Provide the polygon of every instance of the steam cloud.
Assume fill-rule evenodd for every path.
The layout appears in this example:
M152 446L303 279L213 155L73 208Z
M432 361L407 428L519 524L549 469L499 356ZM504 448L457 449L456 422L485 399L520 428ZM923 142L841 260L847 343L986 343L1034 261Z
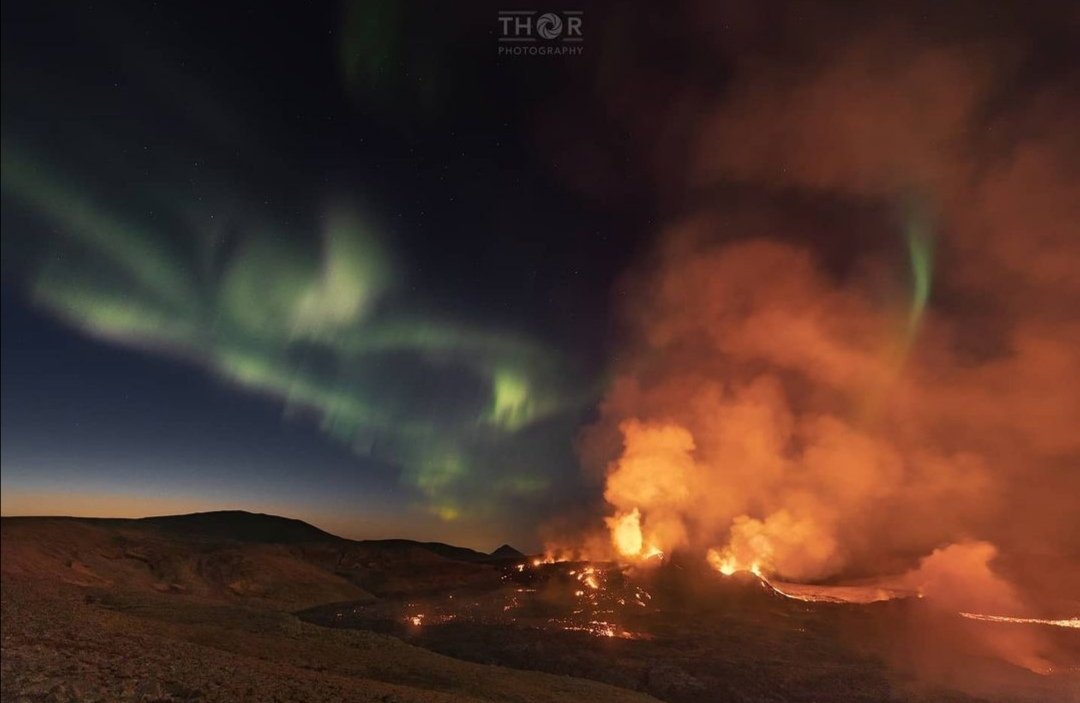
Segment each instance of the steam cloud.
M650 549L686 549L795 580L903 572L927 557L908 577L910 585L938 598L1017 612L1024 602L993 568L1009 555L1051 554L1073 584L1080 537L1074 497L1080 493L1080 317L1080 136L1075 127L1080 110L1072 67L1049 69L1044 53L1063 37L1028 34L1039 18L1015 16L973 28L931 11L928 32L913 20L838 16L836 9L815 7L771 39L762 38L767 18L742 5L708 21L729 31L701 41L712 60L733 71L723 95L708 93L694 77L677 81L663 108L640 104L637 123L661 125L650 136L684 146L682 163L658 165L656 175L673 212L650 258L625 283L626 344L598 417L580 442L584 464L604 474L608 522L616 552L638 557Z

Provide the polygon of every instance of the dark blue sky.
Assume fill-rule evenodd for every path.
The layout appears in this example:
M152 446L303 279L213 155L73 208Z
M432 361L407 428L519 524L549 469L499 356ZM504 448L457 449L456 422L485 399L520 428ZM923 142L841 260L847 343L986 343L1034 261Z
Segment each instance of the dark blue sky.
M619 134L609 135L602 191L583 189L570 178L549 107L585 85L596 58L511 62L495 57L496 6L457 11L389 3L274 7L244 3L182 8L142 3L8 2L3 9L4 268L3 305L3 481L6 512L45 513L123 508L133 514L175 507L242 507L292 513L353 534L429 535L487 546L484 540L528 542L544 516L596 499L596 487L581 478L572 443L600 393L612 332L612 283L639 248L652 216Z

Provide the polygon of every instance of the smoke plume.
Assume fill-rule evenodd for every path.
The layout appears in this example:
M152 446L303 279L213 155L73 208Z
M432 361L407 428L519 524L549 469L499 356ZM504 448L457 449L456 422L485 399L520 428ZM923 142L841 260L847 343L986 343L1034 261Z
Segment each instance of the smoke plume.
M971 27L943 10L891 17L804 4L797 28L745 6L710 11L705 25L726 30L694 39L696 51L729 73L720 91L705 88L712 76L675 77L662 107L617 94L626 120L657 152L681 145L681 160L660 159L652 172L669 214L654 248L620 286L625 334L613 379L580 448L584 464L603 475L606 518L613 551L627 560L670 549L706 554L721 571L744 568L801 581L908 572L908 584L939 603L1011 614L1029 609L1018 591L995 572L1000 561L1032 554L1055 558L1061 572L1076 571L1080 542L1075 496L1080 494L1080 315L1080 137L1074 63L1059 61L1069 29L1011 6L1006 14ZM1010 658L1038 670L1037 659Z

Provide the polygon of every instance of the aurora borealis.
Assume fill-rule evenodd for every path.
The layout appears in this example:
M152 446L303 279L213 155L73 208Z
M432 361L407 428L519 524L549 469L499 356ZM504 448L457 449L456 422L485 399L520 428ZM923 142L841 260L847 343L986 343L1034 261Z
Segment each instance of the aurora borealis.
M995 495L1023 501L1031 534L1052 545L1069 475L1075 405L1063 393L1074 373L1075 187L1069 52L1076 43L1052 10L1010 4L998 13L927 3L846 11L824 2L763 8L749 1L674 8L598 3L584 7L583 53L564 57L499 57L494 42L499 6L435 7L384 1L273 7L236 3L189 9L115 0L89 6L14 0L3 7L3 510L7 513L150 513L229 507L289 514L352 536L426 536L488 549L504 542L538 550L550 534L603 529L605 479L629 440L619 423L641 420L632 440L668 439L696 458L713 451L711 485L759 491L738 505L749 521L806 508L810 491L787 491L810 474L847 497L837 446L888 446L881 467L850 507L861 509L876 484L912 513L945 499L971 508L947 534L990 532ZM761 470L731 448L766 415ZM965 502L931 480L944 466L988 494ZM844 528L831 493L814 513L832 539ZM681 417L697 448L653 430ZM676 522L688 533L703 522L697 503ZM775 480L807 452L814 470ZM726 543L731 516L723 515L708 546ZM916 540L923 555L937 534Z
M396 277L375 236L356 216L332 211L323 218L323 229L307 247L268 227L241 237L229 255L206 237L176 244L93 203L88 196L54 183L38 164L4 153L6 190L67 233L63 252L43 263L31 286L34 300L61 318L91 334L123 344L152 348L163 354L192 358L227 382L280 399L287 411L311 412L324 432L358 452L401 464L404 476L422 491L438 515L454 519L461 511L460 493L480 493L475 482L485 469L498 475L484 475L495 496L534 492L545 487L544 476L530 475L524 466L495 468L490 457L507 437L567 407L572 398L553 352L523 337L398 311L380 314L376 308Z
M323 432L361 453L400 464L405 478L419 488L436 514L452 520L462 511L461 493L480 494L479 479L497 496L526 494L545 488L545 476L528 473L526 465L496 467L492 458L507 437L565 408L572 400L553 352L523 337L398 311L380 314L376 308L396 277L376 238L356 216L332 211L323 218L323 231L307 247L268 227L241 237L233 253L221 254L220 245L199 237L193 242L169 242L154 231L101 208L87 196L52 181L38 164L4 153L5 189L69 235L60 253L42 264L31 285L33 299L57 316L95 336L173 356L191 358L226 381L279 399L288 413L311 411Z
M293 97L341 122L334 140L266 112L255 93L220 81L212 65L185 70L202 45L171 33L157 12L87 11L44 6L11 10L11 40L5 39L5 107L3 145L5 304L34 319L32 326L56 323L95 346L153 357L279 413L280 421L332 455L331 466L280 466L285 486L261 486L260 474L228 466L260 440L242 434L209 458L221 481L236 471L252 487L238 499L289 511L295 474L305 486L302 512L348 525L354 513L388 510L399 515L386 530L410 531L410 521L473 539L469 530L551 501L564 477L573 475L572 434L597 390L581 354L567 353L512 308L546 301L553 283L537 284L544 258L526 245L495 269L462 263L509 227L522 231L551 225L507 204L500 224L491 223L487 196L509 189L493 174L475 176L475 159L513 161L519 157L494 154L483 125L462 137L465 151L439 157L439 188L417 175L416 143L444 139L444 124L410 134L432 106L414 104L409 80L399 87L359 65L380 60L366 38L404 31L388 23L399 14L330 6L297 21L310 33L327 26L343 33L341 57L294 58ZM129 492L135 501L176 494L210 501L215 491L202 483L207 467L178 467L166 447L140 447L133 467L72 468L93 462L75 442L64 453L16 434L30 404L7 378L41 370L15 367L21 355L5 353L5 402L4 492L24 502L58 482L90 493ZM47 26L73 40L69 54L42 59L38 50ZM110 12L121 27L140 22L151 39L110 46L121 29L101 25ZM476 223L447 218L420 221L426 207L444 207L480 213ZM389 143L374 150L387 167L340 155L380 139ZM212 420L219 411L208 398L189 409ZM76 67L85 58L87 71L109 73L95 88ZM515 119L516 105L493 111L488 121ZM534 291L524 296L508 287L531 275ZM113 398L85 399L87 412ZM387 89L402 103L387 113ZM273 32L287 31L273 16L265 19ZM446 174L465 178L445 192ZM559 198L557 194L533 198L535 207ZM4 333L14 351L20 329ZM393 203L379 197L388 188L396 192ZM377 488L374 506L364 486ZM76 384L65 393L85 394ZM49 72L50 60L65 70Z

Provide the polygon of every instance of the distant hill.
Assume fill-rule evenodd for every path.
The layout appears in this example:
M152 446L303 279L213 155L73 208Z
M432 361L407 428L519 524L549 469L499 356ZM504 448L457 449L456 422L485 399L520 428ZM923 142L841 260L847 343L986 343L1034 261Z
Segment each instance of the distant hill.
M300 520L273 515L235 510L143 518L132 521L141 524L152 526L163 531L176 533L188 536L198 536L266 544L291 544L308 542L339 541L343 539Z
M3 521L73 521L117 528L134 527L149 527L159 532L186 538L202 538L260 544L347 543L385 549L391 551L417 548L431 552L445 559L472 563L486 560L490 556L478 551L439 542L423 542L405 539L353 540L337 536L301 520L274 515L237 510L225 510L141 518L123 518L45 517L3 517Z
M497 549L498 558L470 549L439 543L399 539L359 541L341 538L300 520L241 511L213 512L131 519L56 517L2 517L0 524L3 573L46 578L79 585L191 595L216 600L259 602L275 608L294 608L313 604L419 592L489 580L510 547Z
M472 563L486 560L489 555L467 548L454 546L438 542L421 542L403 539L384 539L382 540L359 540L356 544L386 549L410 549L416 547L432 552L443 558L452 560Z
M503 544L495 550L489 555L490 558L500 560L522 559L526 556L518 550L507 544Z

